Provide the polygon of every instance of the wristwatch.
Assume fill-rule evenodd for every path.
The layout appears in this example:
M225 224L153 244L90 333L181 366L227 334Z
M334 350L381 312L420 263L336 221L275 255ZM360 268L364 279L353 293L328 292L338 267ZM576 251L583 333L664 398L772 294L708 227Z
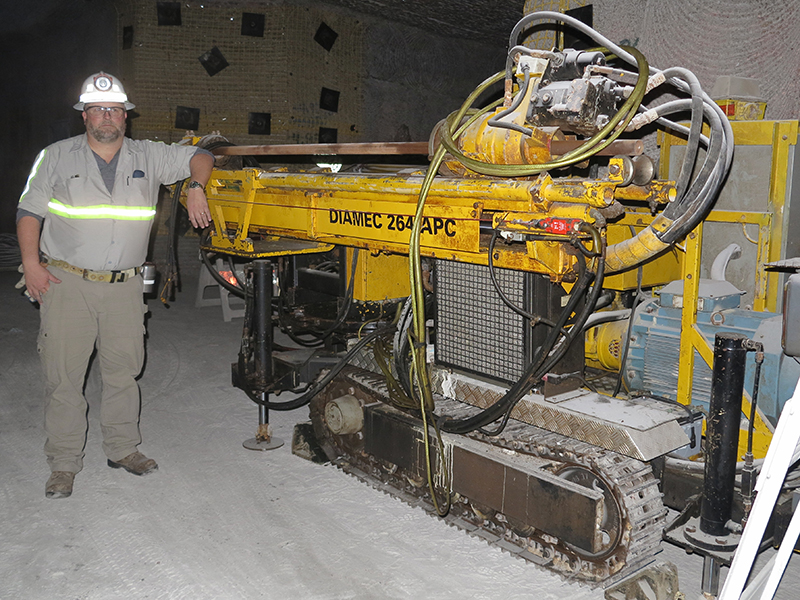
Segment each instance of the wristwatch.
M190 189L194 189L198 188L205 189L205 186L199 182L195 180L193 180L189 183L188 188Z

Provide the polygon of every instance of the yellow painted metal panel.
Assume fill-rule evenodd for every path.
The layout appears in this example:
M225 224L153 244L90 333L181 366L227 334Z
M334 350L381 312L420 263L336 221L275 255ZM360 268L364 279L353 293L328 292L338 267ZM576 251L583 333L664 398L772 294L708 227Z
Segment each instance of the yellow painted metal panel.
M355 301L374 302L403 298L409 295L410 291L409 270L408 256L382 254L376 255L361 251L359 255L353 291L353 297ZM352 250L348 250L348 260L352 260Z

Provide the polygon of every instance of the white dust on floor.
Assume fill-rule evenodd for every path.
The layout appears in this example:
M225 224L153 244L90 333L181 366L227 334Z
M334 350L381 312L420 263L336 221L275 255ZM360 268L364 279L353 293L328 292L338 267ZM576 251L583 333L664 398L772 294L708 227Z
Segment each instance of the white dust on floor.
M604 592L569 583L492 547L329 466L316 465L292 455L289 447L294 423L307 419L307 410L270 414L275 434L288 442L283 448L266 453L243 450L241 442L254 434L258 414L254 405L230 385L230 366L238 349L241 321L222 323L219 308L194 309L186 293L168 310L151 301L147 368L141 380L143 398L141 450L159 461L159 472L140 478L107 467L101 450L96 415L99 378L93 369L86 385L92 407L84 470L77 476L73 497L63 500L46 500L43 492L48 470L43 455L42 408L35 343L38 316L17 306L0 325L0 599L123 599L340 599L469 598L473 599L600 600ZM701 559L670 547L660 557L678 563L687 599L698 596ZM796 598L794 585L787 591L783 585L778 598Z

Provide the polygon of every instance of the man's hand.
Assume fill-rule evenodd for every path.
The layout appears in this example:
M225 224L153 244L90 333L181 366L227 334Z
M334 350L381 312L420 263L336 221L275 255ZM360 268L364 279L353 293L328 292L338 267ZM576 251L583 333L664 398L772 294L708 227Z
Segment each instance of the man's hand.
M206 228L212 221L204 187L190 187L187 192L187 208L190 221L195 228ZM192 157L189 164L191 177L191 180L196 181L204 186L208 183L214 164L214 157L206 151L198 151Z
M186 204L190 222L196 228L207 228L211 221L210 211L204 190L201 188L190 188L187 192L187 204Z
M56 284L61 283L61 280L52 275L42 264L36 262L27 265L23 262L23 270L27 291L31 298L41 303L42 297L49 289L51 282Z
M39 218L31 215L24 215L17 221L17 234L22 260L23 274L28 294L31 299L41 303L42 297L48 290L51 282L56 283L62 283L59 279L55 277L40 263L39 254L39 235L41 227Z

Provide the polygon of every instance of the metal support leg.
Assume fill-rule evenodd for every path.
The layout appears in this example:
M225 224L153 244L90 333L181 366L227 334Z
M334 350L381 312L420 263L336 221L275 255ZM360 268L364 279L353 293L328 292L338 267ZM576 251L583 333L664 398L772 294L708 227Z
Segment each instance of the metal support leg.
M272 381L272 350L273 342L272 319L272 298L273 264L266 260L257 260L253 262L254 319L255 323L254 358L256 379L266 385ZM253 450L269 450L277 448L284 444L283 440L272 436L269 421L269 409L263 405L259 405L259 423L256 436L247 440L242 444L245 448ZM269 398L269 392L261 392L261 398L265 403Z
M705 447L705 467L703 493L701 508L700 528L702 532L711 536L727 536L730 532L725 525L731 520L737 460L743 387L748 337L733 333L720 333L715 336L715 344L712 383Z
M731 519L738 445L738 439L746 355L748 338L739 334L724 333L716 335L713 367L712 386L706 437L704 487L699 525L702 534L721 537L718 542L721 546L730 533L726 525ZM720 563L714 556L707 554L704 558L701 587L703 594L707 597L715 597L719 594Z
M701 590L705 597L716 598L719 592L720 572L721 565L713 556L705 555L703 564L701 586Z
M735 480L746 355L750 346L747 337L733 333L716 334L711 395L704 450L705 464L702 500L699 509L699 514L692 512L680 524L684 538L669 538L688 548L692 548L704 556L701 588L705 598L714 598L719 594L720 570L723 565L728 565L741 539L739 533L734 531L731 522Z

